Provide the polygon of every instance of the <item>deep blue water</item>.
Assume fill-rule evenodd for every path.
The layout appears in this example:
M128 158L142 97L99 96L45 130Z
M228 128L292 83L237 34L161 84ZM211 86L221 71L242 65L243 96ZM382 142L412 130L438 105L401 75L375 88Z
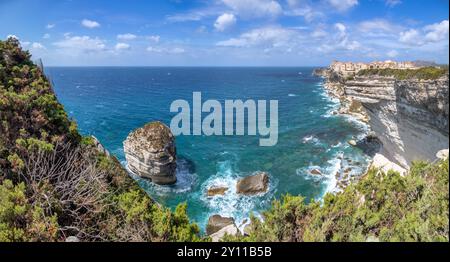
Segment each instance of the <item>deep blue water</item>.
M139 180L140 184L151 196L167 206L173 207L187 200L189 216L203 227L210 214L217 213L234 217L240 222L252 211L259 211L267 208L273 198L288 193L318 199L326 192L335 190L335 174L350 166L354 175L361 173L367 163L367 158L359 149L348 146L346 141L363 134L365 127L348 117L331 115L330 111L338 107L337 103L326 96L322 86L322 79L312 76L312 68L190 68L176 67L172 68L156 67L86 67L82 68L47 68L46 72L52 79L58 97L68 112L77 122L82 133L95 135L109 151L124 162L123 143L129 132L151 121L160 120L169 125L174 113L170 113L170 104L177 99L192 101L192 91L202 91L202 99L216 99L220 101L227 99L279 100L279 134L278 145L271 147L259 147L258 137L246 136L178 136L176 142L179 159L177 184L169 187L156 186L144 180ZM266 195L251 197L240 197L233 191L237 178L251 174L256 171L266 171L270 173L270 190ZM228 185L230 189L227 195L210 198L205 197L205 189L211 185ZM310 176L308 170L319 167L324 177Z

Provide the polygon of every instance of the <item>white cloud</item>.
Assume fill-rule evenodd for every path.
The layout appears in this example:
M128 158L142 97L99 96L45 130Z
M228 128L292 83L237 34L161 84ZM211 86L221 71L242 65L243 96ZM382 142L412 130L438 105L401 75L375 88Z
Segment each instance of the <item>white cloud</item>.
M106 50L106 46L105 42L97 37L96 38L92 38L88 36L72 36L70 34L66 35L64 40L53 43L58 48L70 50L76 52L82 52L86 53L97 52Z
M424 27L421 29L410 29L406 31L401 32L399 39L400 42L408 45L417 46L425 45L430 43L443 42L448 42L449 34L449 20L444 20L439 23L432 24Z
M397 57L399 55L398 51L394 50L392 50L387 53L388 57L393 58Z
M20 40L19 37L13 34L9 34L11 35L7 35L6 39L12 38L15 39Z
M311 34L312 37L317 38L322 38L327 36L328 34L327 32L321 29L316 29L318 30L314 30Z
M129 33L125 33L127 34L119 34L117 35L117 39L125 41L129 40L133 40L137 38L137 36L133 34Z
M385 1L387 6L392 7L402 3L402 1L400 0L387 0Z
M50 34L47 33L43 35L43 39L49 39L51 37Z
M150 52L164 54L180 54L185 53L185 49L179 47L169 48L159 47L155 47L149 46L147 49L148 52Z
M160 41L160 36L158 35L154 35L150 36L147 36L146 38L151 41L157 43Z
M91 28L89 29L100 27L100 24L98 22L91 20L87 19L83 19L81 22L82 26L83 26L87 28Z
M346 11L355 6L358 5L358 0L328 0L329 4L331 5L339 11L342 12Z
M130 49L130 45L126 43L117 43L115 46L115 50L119 51L122 50L126 50Z
M51 29L55 27L55 24L47 24L46 27L47 29Z
M427 41L432 42L438 42L449 38L449 22L448 20L444 20L444 21L430 25L426 26L424 29L426 33L425 38Z
M276 47L283 47L290 46L294 41L297 34L294 30L291 30L280 27L265 27L252 30L243 34L238 38L232 38L228 40L218 42L216 45L218 46L231 47L249 47L253 46Z
M408 44L414 45L423 43L423 41L421 39L420 32L414 29L410 29L406 31L400 33L400 36L399 41L403 43Z
M233 14L225 13L223 14L217 18L214 24L214 28L215 27L217 31L224 31L233 26L236 24L236 18Z
M31 48L34 49L46 49L45 46L40 43L36 42L34 42L33 44L32 42Z
M366 33L371 32L393 32L399 30L399 27L383 19L374 19L372 20L364 21L359 24L358 29L361 31Z
M354 51L362 48L362 46L358 41L352 40L351 40L349 35L347 31L347 27L342 23L335 23L334 26L336 32L332 38L327 42L318 47L318 51L327 53L332 51L339 50L345 50Z
M272 0L222 0L223 3L230 8L240 16L249 18L252 17L259 17L270 16L272 17L280 15L282 12L282 8L280 4L276 1Z

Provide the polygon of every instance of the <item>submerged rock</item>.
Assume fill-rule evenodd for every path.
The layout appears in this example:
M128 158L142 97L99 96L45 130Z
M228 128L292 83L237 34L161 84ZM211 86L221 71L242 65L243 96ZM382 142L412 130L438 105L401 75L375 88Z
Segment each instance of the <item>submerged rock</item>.
M228 187L218 187L214 186L207 189L207 196L210 197L218 195L224 195L225 193L228 189Z
M234 219L229 217L223 217L217 214L210 217L209 216L208 223L206 229L206 231L207 235L211 235L226 227L230 225L234 225L236 228Z
M151 179L152 182L163 185L172 184L176 182L176 151L174 137L169 128L161 122L152 122L130 133L124 143L124 151L128 167L132 172L141 177Z
M268 173L264 172L258 172L254 175L253 175L240 179L237 183L236 187L236 191L238 194L251 195L268 192L267 191L269 182L269 178Z
M349 144L352 146L356 146L357 144L357 142L356 141L352 139L353 140L349 140L348 143Z
M322 172L318 169L312 169L310 172L311 175L322 175Z

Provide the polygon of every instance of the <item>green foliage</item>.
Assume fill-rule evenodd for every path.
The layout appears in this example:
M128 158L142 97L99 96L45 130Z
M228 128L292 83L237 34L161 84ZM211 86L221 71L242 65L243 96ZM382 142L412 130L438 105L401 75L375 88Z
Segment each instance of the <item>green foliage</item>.
M393 171L386 174L376 170L370 170L366 176L356 184L348 186L342 193L334 194L327 194L324 198L323 203L313 202L306 204L302 197L285 196L279 201L274 201L271 208L263 214L264 222L252 217L252 229L249 236L233 238L230 240L238 241L366 241L375 239L381 241L448 241L449 229L449 165L447 160L432 164L421 162L414 163L408 175L403 177Z
M383 69L365 69L358 72L357 76L382 76L393 77L399 80L413 79L434 80L439 78L449 73L448 67L423 67L416 69L393 69L389 68Z
M156 205L138 186L122 167L118 160L99 152L95 146L92 138L81 138L75 122L69 119L63 107L58 101L49 82L41 69L30 61L30 53L22 50L17 39L11 38L0 43L0 184L0 219L0 241L64 241L66 236L75 235L83 241L117 240L122 241L192 241L199 240L199 230L197 225L190 223L186 211L186 206L182 205L173 212L169 209ZM57 170L58 179L47 179L32 181L31 177L46 177ZM86 179L95 184L93 189L86 188ZM65 201L61 201L61 191L64 192ZM72 159L71 166L64 165ZM83 177L81 172L87 172Z

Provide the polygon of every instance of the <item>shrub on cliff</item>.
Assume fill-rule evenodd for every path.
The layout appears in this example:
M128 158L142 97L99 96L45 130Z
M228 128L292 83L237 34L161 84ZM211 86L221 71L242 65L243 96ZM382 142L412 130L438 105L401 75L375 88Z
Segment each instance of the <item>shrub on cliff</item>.
M90 139L81 137L74 122L69 119L62 105L58 102L50 84L41 69L31 62L29 53L22 50L18 39L10 38L5 41L0 41L0 241L63 241L69 236L75 236L84 241L193 241L200 240L198 226L189 222L185 205L180 205L174 212L153 202L127 173L116 159L99 152Z
M370 170L367 175L356 184L348 187L341 193L335 194L327 194L322 203L313 201L307 205L302 197L292 196L286 196L279 200L274 201L271 208L263 214L264 222L252 217L252 225L249 236L243 237L229 237L228 240L251 241L368 241L372 240L387 241L448 241L449 231L449 165L448 160L431 164L422 162L414 163L408 175L404 177L394 172L386 174L376 170Z
M413 79L434 80L444 76L444 75L448 75L448 67L423 67L416 69L394 69L390 68L380 69L365 69L361 70L356 74L359 76L378 76L393 77L399 80Z

